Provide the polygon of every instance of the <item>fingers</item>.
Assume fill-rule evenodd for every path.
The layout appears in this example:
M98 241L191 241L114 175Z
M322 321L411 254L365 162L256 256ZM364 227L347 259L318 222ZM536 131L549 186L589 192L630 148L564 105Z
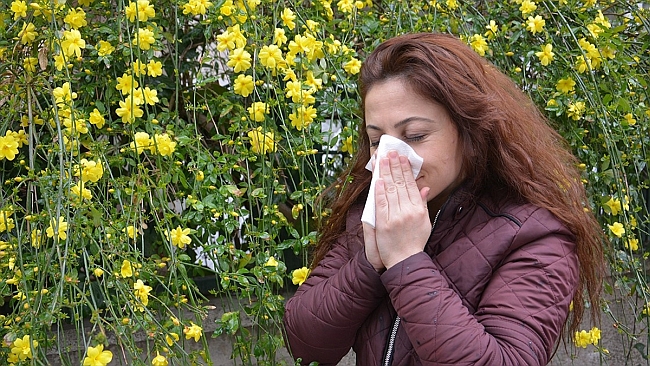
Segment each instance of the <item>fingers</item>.
M380 178L384 181L385 187L385 191L387 195L386 199L388 206L398 209L402 206L407 205L421 205L422 199L409 162L407 157L398 155L397 151L390 151L387 158L380 160Z

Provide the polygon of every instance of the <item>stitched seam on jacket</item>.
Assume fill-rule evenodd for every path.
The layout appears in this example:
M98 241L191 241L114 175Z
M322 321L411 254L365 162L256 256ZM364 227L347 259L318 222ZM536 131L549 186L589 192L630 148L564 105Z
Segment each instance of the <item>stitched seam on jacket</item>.
M489 209L486 205L480 202L476 202L489 216L496 217L503 217L508 219L520 227L522 226L522 223L516 218L512 215L507 213L495 213Z

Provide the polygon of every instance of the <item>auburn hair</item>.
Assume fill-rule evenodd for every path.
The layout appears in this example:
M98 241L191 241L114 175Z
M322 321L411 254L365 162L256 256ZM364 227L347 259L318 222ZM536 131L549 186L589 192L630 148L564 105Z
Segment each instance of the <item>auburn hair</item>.
M434 33L419 33L399 36L388 40L378 46L365 60L360 71L359 84L362 112L366 95L373 86L390 79L400 79L417 94L446 107L458 129L463 151L462 173L465 177L465 185L476 195L497 187L506 188L514 199L530 203L549 210L575 234L579 269L579 282L574 296L572 317L569 326L570 335L577 330L585 308L585 295L591 303L591 319L599 319L598 304L604 271L603 248L606 239L598 222L587 207L588 203L577 160L560 134L555 131L531 100L512 80L454 36ZM332 214L321 226L319 239L314 252L313 267L321 260L344 231L347 213L354 203L365 200L372 175L364 167L370 157L370 146L364 119L360 125L357 151L350 165L323 194L323 202L331 208Z

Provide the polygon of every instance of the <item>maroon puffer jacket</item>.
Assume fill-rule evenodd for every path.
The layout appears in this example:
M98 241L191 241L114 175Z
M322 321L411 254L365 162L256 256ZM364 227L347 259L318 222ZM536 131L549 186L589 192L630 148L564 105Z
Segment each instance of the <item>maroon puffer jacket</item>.
M424 252L413 255L380 275L374 270L365 257L360 219L362 206L354 206L348 215L346 233L287 302L284 320L290 352L304 364L316 361L323 365L335 364L353 348L357 358L357 365L381 365L390 332L397 314L401 320L396 335L393 365L546 365L563 328L578 279L578 265L573 235L549 211L527 204L517 204L491 196L475 199L458 190L447 202L440 213Z

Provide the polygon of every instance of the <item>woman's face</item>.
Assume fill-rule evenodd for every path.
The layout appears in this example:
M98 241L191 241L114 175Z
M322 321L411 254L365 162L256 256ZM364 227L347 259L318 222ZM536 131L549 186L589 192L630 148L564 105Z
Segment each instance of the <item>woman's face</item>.
M365 103L366 132L371 143L370 154L374 153L382 135L387 134L400 139L409 144L424 161L420 172L416 179L419 189L426 187L430 188L427 198L429 205L430 213L435 214L451 192L461 181L462 150L458 131L447 110L443 105L428 100L417 94L400 79L389 79L373 86L366 94Z

